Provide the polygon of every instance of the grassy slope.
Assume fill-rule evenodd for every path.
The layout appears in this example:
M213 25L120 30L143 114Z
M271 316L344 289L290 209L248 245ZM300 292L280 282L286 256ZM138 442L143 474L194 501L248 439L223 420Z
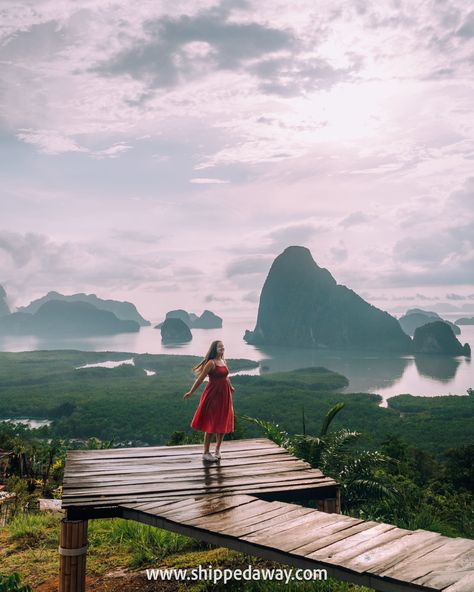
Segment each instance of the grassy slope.
M149 592L159 590L174 591L179 589L197 592L208 590L244 590L248 592L298 591L339 592L369 592L369 589L330 579L318 582L307 582L293 586L275 581L244 583L231 581L214 585L211 581L190 582L181 588L175 580L165 581L147 581L145 568L195 568L200 564L206 568L211 564L214 571L219 568L245 569L250 565L255 569L273 568L288 569L285 565L263 560L220 547L212 546L172 532L117 518L90 520L88 528L87 590L97 590L101 592ZM58 536L62 514L47 512L17 517L6 527L0 530L0 574L9 574L16 570L21 576L21 582L29 584L35 592L56 592L58 588L59 557L57 549L59 542Z

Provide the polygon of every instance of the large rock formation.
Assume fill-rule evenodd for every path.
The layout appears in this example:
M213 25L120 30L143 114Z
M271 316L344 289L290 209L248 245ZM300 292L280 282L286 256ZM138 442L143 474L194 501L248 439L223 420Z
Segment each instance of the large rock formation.
M165 320L169 318L178 318L184 322L190 328L201 328L205 329L222 328L222 318L216 315L212 312L206 309L199 318L195 313L189 313L181 308L167 312L166 315ZM162 327L163 323L162 321L153 328L158 329Z
M413 340L415 353L434 353L458 356L462 355L470 357L471 353L470 347L468 343L463 346L456 337L450 327L444 321L435 321L416 328Z
M119 319L124 320L132 320L136 322L141 326L149 326L151 323L143 318L138 311L133 303L125 301L120 301L109 299L104 300L93 294L78 293L70 295L64 295L55 291L51 291L45 296L33 301L27 306L18 308L18 312L34 314L40 307L43 303L53 300L62 300L72 302L87 302L99 309L111 312Z
M140 331L139 324L135 321L118 319L116 315L111 312L99 309L89 303L83 302L71 302L60 300L51 300L42 304L34 314L19 312L0 318L0 334L15 335L35 335L43 337L82 337L87 336L110 335L119 333Z
M161 332L162 341L168 343L177 343L190 341L192 338L192 334L187 324L179 318L168 318L162 323Z
M398 319L402 328L406 334L412 336L417 328L429 323L439 320L444 322L449 325L455 334L458 335L462 332L459 327L453 323L440 317L436 312L426 311L415 308L407 311L406 314Z
M251 344L258 344L316 348L367 349L410 353L412 349L412 341L402 330L396 318L368 303L346 286L338 284L327 269L319 267L313 259L309 249L299 246L289 246L273 262L261 292L257 321L254 331L245 331L244 339Z
M10 310L6 299L6 292L4 288L0 284L0 317L10 314Z

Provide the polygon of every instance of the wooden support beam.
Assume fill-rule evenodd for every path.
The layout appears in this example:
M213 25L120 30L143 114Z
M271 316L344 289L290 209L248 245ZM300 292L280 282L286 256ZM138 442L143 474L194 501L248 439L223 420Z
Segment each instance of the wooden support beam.
M85 592L87 540L88 520L71 520L64 517L61 521L60 544L59 548L60 558L59 583L59 592Z

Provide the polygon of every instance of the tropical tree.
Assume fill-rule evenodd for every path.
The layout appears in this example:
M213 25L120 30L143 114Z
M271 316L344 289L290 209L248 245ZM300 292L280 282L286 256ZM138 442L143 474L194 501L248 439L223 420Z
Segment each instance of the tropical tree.
M243 415L242 419L258 425L265 433L266 437L287 450L291 454L308 462L311 466L320 470L326 475L333 478L341 485L341 508L343 512L355 512L360 510L368 503L374 500L387 499L394 502L398 494L397 490L384 484L384 473L378 469L387 464L398 461L378 451L351 450L349 445L360 437L361 433L346 429L342 429L332 432L328 429L335 417L345 406L345 402L338 402L326 413L320 430L317 436L306 434L304 415L303 409L303 434L290 435L276 423L270 421Z

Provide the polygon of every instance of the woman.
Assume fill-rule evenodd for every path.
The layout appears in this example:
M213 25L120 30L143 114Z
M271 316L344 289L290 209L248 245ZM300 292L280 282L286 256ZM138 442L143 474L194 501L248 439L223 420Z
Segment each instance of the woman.
M224 434L234 432L234 415L232 401L232 391L235 390L228 377L229 372L224 357L224 346L222 341L217 340L212 342L210 347L204 359L192 369L198 376L191 389L183 395L183 399L189 398L209 374L209 381L201 395L199 404L190 425L194 429L205 432L203 460L213 462L221 459L220 448ZM212 434L216 434L216 445L214 455L209 450Z

